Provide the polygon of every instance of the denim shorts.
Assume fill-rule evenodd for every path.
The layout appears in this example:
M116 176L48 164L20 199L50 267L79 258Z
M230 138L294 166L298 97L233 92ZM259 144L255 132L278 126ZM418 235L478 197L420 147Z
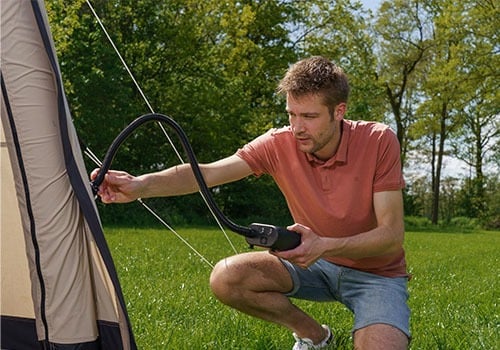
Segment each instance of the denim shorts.
M388 324L400 330L410 338L409 324L410 312L407 302L408 298L407 284L408 278L404 277L389 278L337 265L325 260L319 260L307 269L300 268L285 260L281 260L290 273L293 281L293 290L285 295L293 298L316 301L337 301L343 304L354 313L354 321L353 332L374 324Z

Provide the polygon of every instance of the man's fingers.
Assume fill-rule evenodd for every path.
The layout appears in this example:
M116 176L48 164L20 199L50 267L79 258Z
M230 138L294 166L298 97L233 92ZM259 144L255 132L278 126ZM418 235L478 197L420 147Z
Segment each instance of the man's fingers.
M100 169L99 168L95 168L91 173L90 175L90 179L93 180L96 178Z

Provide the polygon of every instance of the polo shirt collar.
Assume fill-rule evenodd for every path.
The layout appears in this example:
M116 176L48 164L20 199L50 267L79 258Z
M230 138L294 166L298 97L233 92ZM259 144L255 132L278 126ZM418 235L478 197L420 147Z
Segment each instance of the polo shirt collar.
M329 159L325 161L319 159L313 155L308 153L306 155L307 159L311 164L315 164L326 167L330 167L337 163L347 163L347 156L351 127L351 121L342 119L341 123L342 133L340 143L336 153Z

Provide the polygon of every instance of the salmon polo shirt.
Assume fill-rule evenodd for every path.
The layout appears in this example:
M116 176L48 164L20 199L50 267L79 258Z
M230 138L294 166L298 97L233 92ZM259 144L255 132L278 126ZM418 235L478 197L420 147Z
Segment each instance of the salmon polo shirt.
M333 237L344 237L356 235L376 228L377 224L373 202L373 193L385 191L400 190L405 186L401 169L399 142L395 134L389 127L381 123L373 122L342 120L342 137L336 154L325 162L299 150L295 139L289 126L270 130L239 149L236 154L248 163L255 175L269 174L273 177L286 199L290 211L295 222L307 226L320 236ZM402 246L399 252L380 256L357 259L330 257L325 259L336 264L367 272L389 277L407 276L404 251Z

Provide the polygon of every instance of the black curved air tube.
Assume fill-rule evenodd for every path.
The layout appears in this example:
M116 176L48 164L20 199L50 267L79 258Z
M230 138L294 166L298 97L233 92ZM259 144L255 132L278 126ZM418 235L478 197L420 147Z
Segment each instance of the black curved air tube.
M152 121L164 122L173 128L180 140L189 160L194 175L201 191L214 214L226 227L238 234L245 236L247 241L251 246L255 245L276 250L284 250L293 249L301 243L300 234L283 228L271 225L253 223L248 227L241 226L234 223L225 216L218 207L214 200L210 191L204 179L193 150L185 133L178 123L174 120L166 115L155 113L151 113L139 117L129 124L115 139L110 146L106 154L101 167L96 177L91 183L93 193L97 195L98 189L110 167L114 157L119 147L130 134L142 124Z

